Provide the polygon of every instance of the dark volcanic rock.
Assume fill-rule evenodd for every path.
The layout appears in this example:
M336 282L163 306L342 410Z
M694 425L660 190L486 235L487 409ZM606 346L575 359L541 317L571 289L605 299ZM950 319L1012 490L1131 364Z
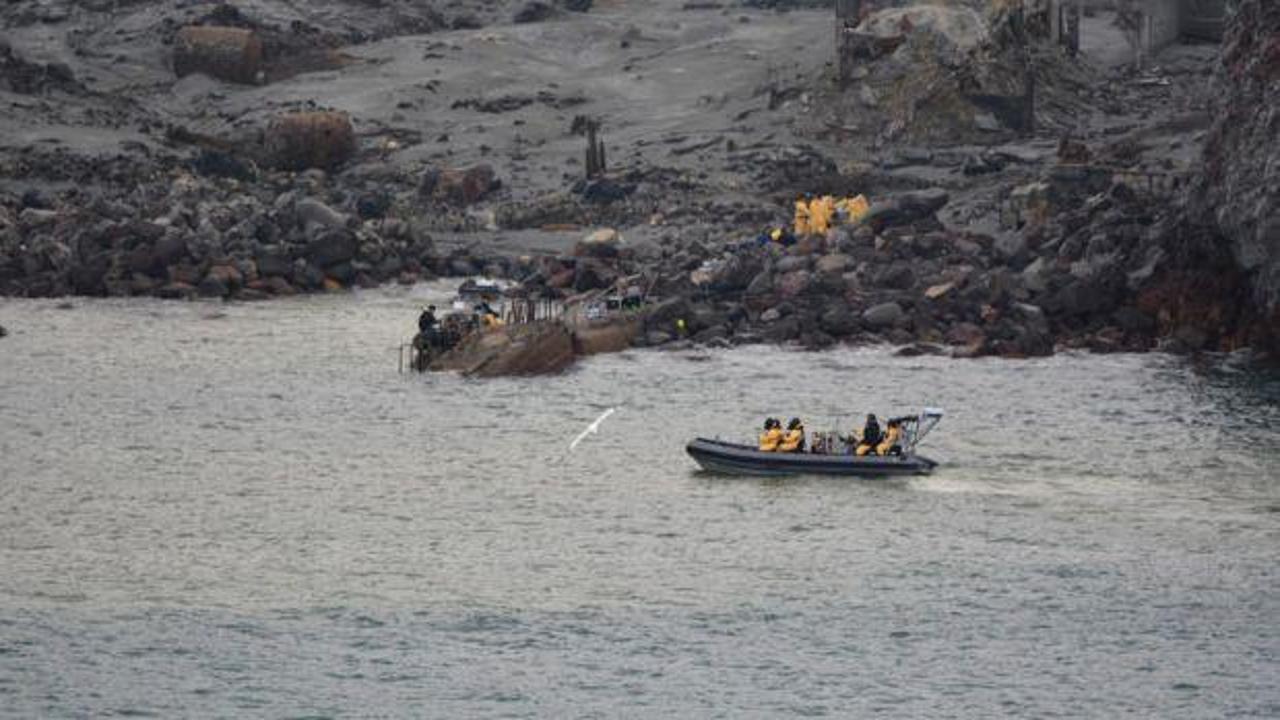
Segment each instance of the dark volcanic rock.
M683 297L674 297L659 304L650 310L645 319L646 329L651 331L674 332L677 325L677 321L682 320L688 321L694 314L691 303Z
M291 273L293 266L293 261L281 248L272 246L260 246L255 256L258 272L261 276L286 276Z
M574 272L573 289L577 292L582 292L607 288L613 284L617 276L608 266L597 260L582 259L576 264Z
M763 264L761 257L755 254L738 254L731 257L720 265L711 278L710 287L713 292L734 292L748 289L756 277L762 272Z
M905 312L897 302L887 302L868 308L862 315L863 322L873 328L883 329L894 326L905 317Z
M525 23L542 22L555 16L555 8L550 4L543 2L534 1L526 4L516 11L512 21L518 24Z
M318 267L325 268L349 261L355 258L358 248L357 241L354 235L343 230L332 230L322 234L306 246L305 255L307 260Z
M144 263L144 269L154 273L161 271L166 267L177 263L187 256L187 244L186 239L177 234L167 235L157 242Z
M891 289L908 290L916 285L916 276L910 264L903 262L891 265L876 272L872 280L875 285Z
M1280 145L1277 141L1277 129L1280 125L1280 4L1272 0L1237 0L1228 21L1219 80L1223 88L1224 101L1205 146L1204 171L1190 195L1194 210L1214 224L1230 242L1232 254L1241 271L1252 275L1256 300L1268 310L1280 307Z
M220 278L210 275L203 279L197 287L197 292L201 297L212 298L218 298L225 297L230 293L230 289Z
M623 200L635 191L635 185L624 184L608 178L600 178L589 181L584 181L575 186L573 190L576 194L580 194L584 201L595 203L606 204Z
M853 334L860 328L859 320L852 307L842 301L838 301L828 306L819 317L819 324L823 331L835 337L842 337Z
M188 299L192 297L196 294L196 288L192 285L188 283L179 281L173 281L159 288L156 292L157 296L166 299Z

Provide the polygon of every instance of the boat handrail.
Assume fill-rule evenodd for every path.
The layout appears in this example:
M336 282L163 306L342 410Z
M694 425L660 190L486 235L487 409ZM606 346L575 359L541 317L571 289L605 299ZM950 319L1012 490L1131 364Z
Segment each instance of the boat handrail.
M909 434L909 439L904 445L904 455L914 454L916 447L941 421L945 413L941 408L925 407L916 418L915 427Z

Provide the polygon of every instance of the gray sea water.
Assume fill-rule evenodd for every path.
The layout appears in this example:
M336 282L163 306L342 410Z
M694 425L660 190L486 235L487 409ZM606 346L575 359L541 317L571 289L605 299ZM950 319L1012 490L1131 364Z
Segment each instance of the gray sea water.
M396 344L411 332L418 305L445 289L439 285L245 305L116 301L0 301L0 321L14 334L0 341L0 717L613 717L1192 718L1280 717L1280 378L1223 364L1152 356L1070 356L1023 362L893 358L887 350L808 353L761 347L709 352L633 352L593 359L554 379L484 381L396 374ZM933 477L874 482L843 479L735 479L700 475L682 447L695 434L748 437L765 415L806 417L810 428L847 427L862 413L908 413L929 403L949 412L923 450L943 464ZM570 453L571 440L607 408L618 409Z

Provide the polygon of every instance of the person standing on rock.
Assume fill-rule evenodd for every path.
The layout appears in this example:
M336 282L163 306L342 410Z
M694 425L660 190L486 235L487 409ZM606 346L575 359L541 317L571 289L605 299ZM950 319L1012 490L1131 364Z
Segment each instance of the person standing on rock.
M805 197L801 195L795 200L794 231L795 237L803 237L808 235L811 231L809 205Z
M810 204L808 210L810 232L815 235L825 236L829 229L834 211L834 199L830 196L815 198Z
M439 337L437 329L438 325L438 320L435 314L436 308L433 304L423 310L418 319L419 337L423 347L433 347L437 345Z
M438 323L435 313L437 306L431 305L423 310L419 317L418 321L419 331L425 335L434 330Z

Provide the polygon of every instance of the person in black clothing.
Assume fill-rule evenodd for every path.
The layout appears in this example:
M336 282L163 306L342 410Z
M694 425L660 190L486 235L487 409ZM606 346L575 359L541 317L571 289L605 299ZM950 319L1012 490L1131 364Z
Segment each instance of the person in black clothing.
M430 305L422 312L418 320L419 331L426 334L430 331L435 329L438 321L435 315L436 306Z
M435 315L436 306L430 304L421 314L418 320L419 331L420 347L436 347L439 343L438 321Z
M878 422L874 414L869 414L865 423L861 439L857 446L856 454L860 456L866 455L874 451L877 446L882 442L882 433Z

